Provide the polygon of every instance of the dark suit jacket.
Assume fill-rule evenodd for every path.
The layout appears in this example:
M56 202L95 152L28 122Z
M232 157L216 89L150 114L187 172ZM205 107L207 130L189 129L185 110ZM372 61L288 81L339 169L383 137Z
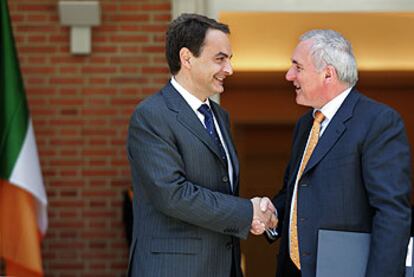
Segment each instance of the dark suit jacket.
M234 172L234 194L230 189L226 166L220 157L219 150L194 112L172 85L168 83L160 92L148 98L139 105L133 114L130 123L127 149L133 178L134 198L133 203L134 215L133 238L129 265L130 273L134 276L192 276L229 277L233 258L237 265L237 276L241 276L239 238L246 238L249 232L253 213L251 201L237 197L239 180L239 164L236 152L231 138L228 114L211 100L212 109L218 122L232 161Z
M403 277L406 250L410 232L411 212L410 206L411 172L410 150L403 123L400 117L393 109L369 99L353 89L335 115L321 137L298 184L298 229L302 277L315 277L318 230L323 229L365 232L372 232L372 238L366 276ZM277 276L282 276L289 256L288 239L289 218L292 194L296 176L313 120L311 111L299 120L295 128L290 162L286 171L283 189L273 200L280 216L279 220L282 224L278 228L282 236L279 257Z

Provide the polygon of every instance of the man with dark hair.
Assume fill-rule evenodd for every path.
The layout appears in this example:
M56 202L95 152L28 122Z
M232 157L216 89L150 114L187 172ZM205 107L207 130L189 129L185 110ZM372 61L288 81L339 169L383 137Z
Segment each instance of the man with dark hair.
M130 276L186 276L237 277L242 276L240 265L240 247L239 238L247 238L249 231L255 234L261 234L268 228L276 225L273 206L268 198L243 199L238 197L239 185L239 161L231 138L228 113L207 98L224 90L223 81L234 72L230 62L232 51L228 37L229 31L227 26L203 16L192 14L183 14L172 22L167 32L166 54L172 77L170 82L159 92L143 101L135 110L130 121L127 150L132 172L134 195L133 203L134 215L133 235L130 255L129 272Z
M286 79L293 83L297 104L311 107L310 111L300 118L295 128L291 156L284 179L284 187L273 200L278 213L280 223L276 231L282 236L278 261L277 276L284 277L300 276L307 277L315 277L318 239L318 232L324 229L342 231L371 233L369 254L364 277L401 277L404 273L405 259L410 232L411 210L410 205L411 183L411 171L410 150L403 122L396 111L361 94L355 87L358 77L357 67L351 45L341 34L332 30L312 30L302 35L291 59L292 64L286 75Z
M180 55L179 50L184 47L188 48L195 57L199 57L203 45L206 34L208 30L216 30L228 35L230 34L229 27L226 25L197 14L186 14L180 17L179 17L171 23L166 35L166 55L171 74L174 75L181 69Z

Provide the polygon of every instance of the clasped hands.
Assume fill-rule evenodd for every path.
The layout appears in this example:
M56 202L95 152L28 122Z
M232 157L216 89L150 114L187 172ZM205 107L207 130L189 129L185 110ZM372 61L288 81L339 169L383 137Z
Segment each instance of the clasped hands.
M267 229L276 228L278 221L276 214L276 210L270 199L267 197L259 198L261 197L256 197L251 199L253 206L253 218L251 227L250 232L255 235L260 235L264 233Z

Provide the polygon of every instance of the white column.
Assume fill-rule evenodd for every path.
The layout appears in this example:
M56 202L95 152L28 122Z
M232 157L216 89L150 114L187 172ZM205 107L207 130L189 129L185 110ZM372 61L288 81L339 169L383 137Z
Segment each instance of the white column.
M208 16L209 2L210 1L204 0L172 0L172 17L175 18L182 13L195 13L199 14L206 15Z
M414 1L410 0L351 0L343 1L321 0L257 0L253 1L249 0L212 0L209 4L209 14L213 17L218 17L220 12L273 12L356 12L360 11L369 12L410 12L414 11Z

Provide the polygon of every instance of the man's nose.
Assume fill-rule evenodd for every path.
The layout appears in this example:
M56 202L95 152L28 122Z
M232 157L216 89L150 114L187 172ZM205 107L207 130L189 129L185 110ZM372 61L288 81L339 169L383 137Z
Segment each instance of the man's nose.
M290 67L285 76L286 80L291 81L295 80L294 79L294 74L293 69L294 68Z
M231 75L233 74L233 68L230 61L226 64L226 65L224 69L225 73L230 76Z

